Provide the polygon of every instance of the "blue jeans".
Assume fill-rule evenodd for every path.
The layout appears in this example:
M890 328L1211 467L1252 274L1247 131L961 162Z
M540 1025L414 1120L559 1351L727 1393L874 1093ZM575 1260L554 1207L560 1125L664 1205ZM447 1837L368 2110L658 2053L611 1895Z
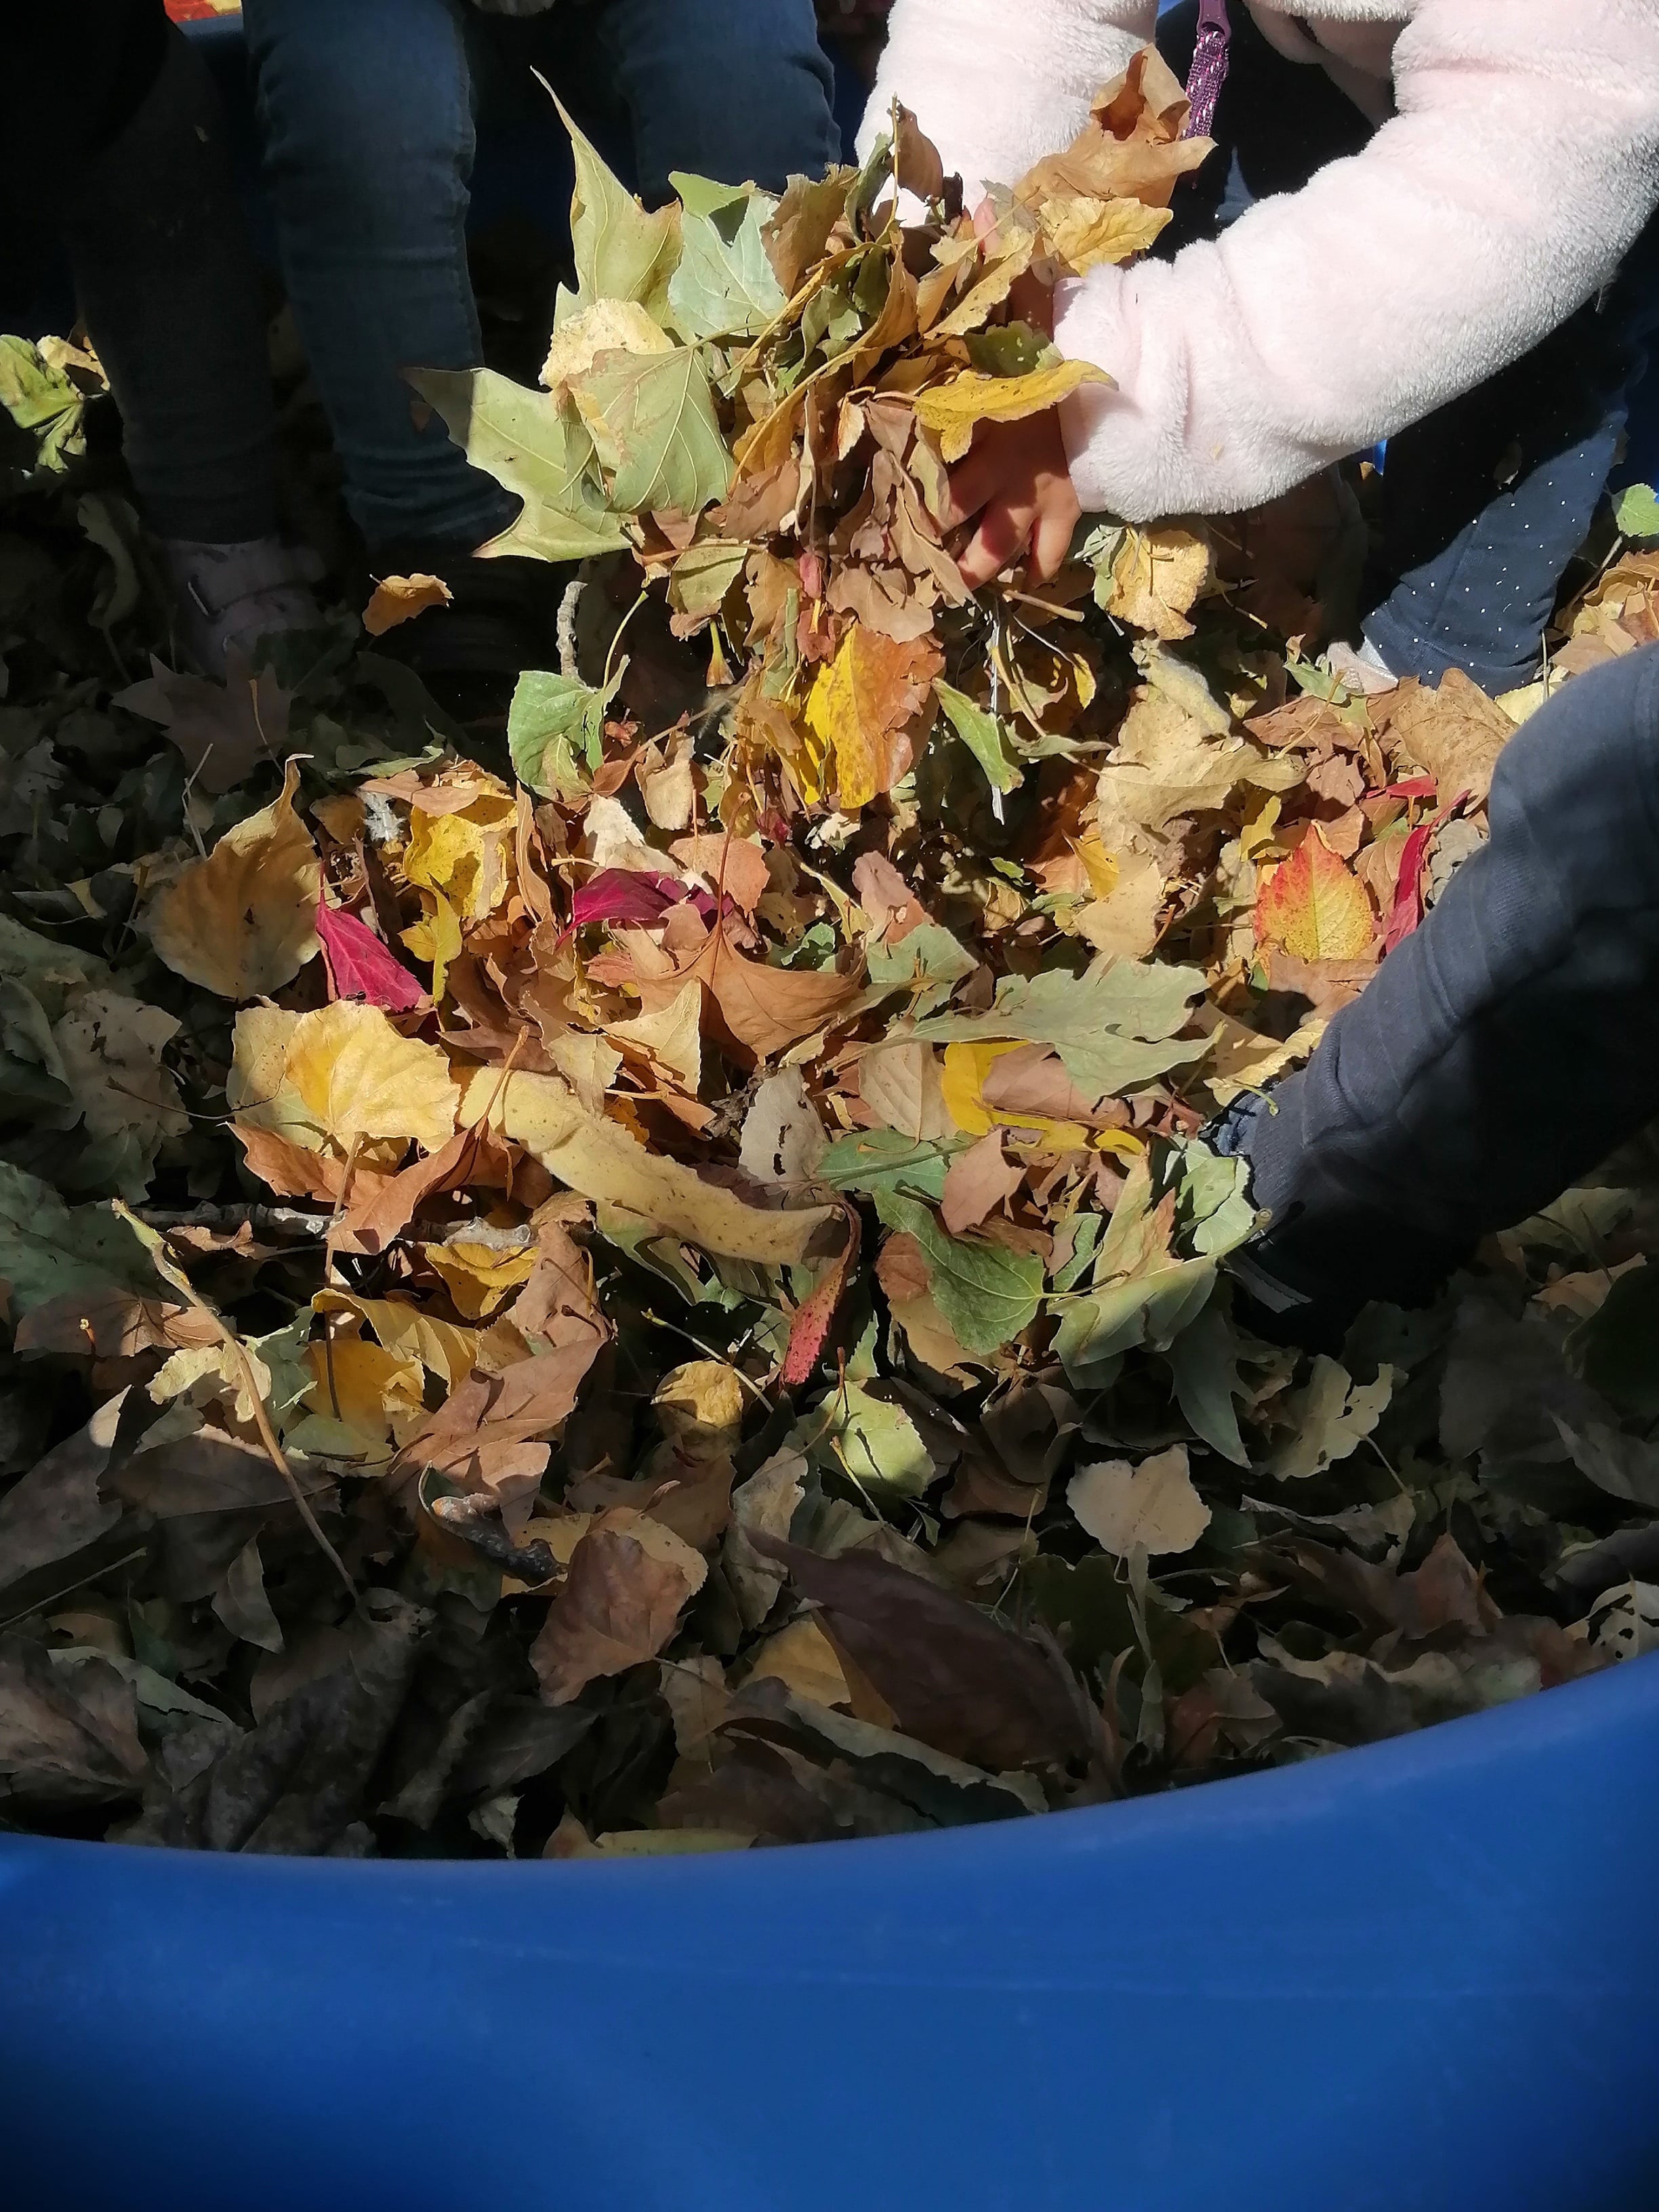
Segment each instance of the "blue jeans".
M474 368L483 358L465 243L477 124L552 112L529 68L541 68L606 154L648 200L665 198L672 168L781 188L791 173L818 173L839 158L829 64L817 44L812 0L561 0L544 15L516 21L482 15L456 0L246 0L244 15L265 143L265 167L290 302L344 470L347 503L372 550L404 544L472 548L507 526L517 504L450 445L440 422L415 426L405 368ZM548 164L559 163L556 118L549 124Z
M1283 1308L1290 1291L1327 1316L1373 1297L1413 1304L1470 1256L1479 1239L1536 1212L1659 1114L1659 647L1652 647L1574 680L1534 715L1501 754L1490 798L1491 840L1465 863L1419 930L1388 957L1362 997L1339 1013L1306 1069L1229 1110L1219 1132L1222 1148L1250 1157L1255 1200L1274 1217L1267 1234L1243 1254L1238 1273L1265 1304Z
M1380 537L1369 580L1364 632L1393 671L1433 681L1455 665L1491 693L1520 685L1534 672L1561 576L1584 539L1615 459L1631 393L1647 368L1646 338L1659 320L1659 226L1650 226L1605 300L1588 304L1524 359L1389 441L1382 489ZM1218 152L1176 195L1176 217L1159 246L1163 252L1222 230L1258 198L1297 189L1323 165L1363 150L1373 125L1320 69L1288 61L1268 43L1244 9L1234 7L1232 64L1212 126ZM1190 0L1160 21L1158 44L1183 77L1190 64L1198 12Z

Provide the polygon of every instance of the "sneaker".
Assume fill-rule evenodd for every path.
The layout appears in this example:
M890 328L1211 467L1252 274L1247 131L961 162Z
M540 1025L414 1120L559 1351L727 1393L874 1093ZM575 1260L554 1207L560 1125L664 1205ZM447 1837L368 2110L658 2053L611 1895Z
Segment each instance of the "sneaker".
M323 572L317 556L271 535L246 541L219 543L173 539L155 540L155 550L173 599L184 653L204 675L222 681L232 647L251 659L257 647L289 635L321 630L326 626L313 588Z

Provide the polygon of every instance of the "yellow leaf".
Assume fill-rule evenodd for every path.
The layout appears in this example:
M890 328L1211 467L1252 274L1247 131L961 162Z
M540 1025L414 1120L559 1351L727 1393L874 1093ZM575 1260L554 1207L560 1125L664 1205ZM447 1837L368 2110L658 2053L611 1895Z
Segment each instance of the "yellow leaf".
M289 1040L285 1075L325 1133L348 1152L358 1141L398 1138L415 1140L427 1152L436 1152L454 1133L459 1094L444 1054L434 1047L401 1036L380 1009L365 1005L342 1002L301 1017Z
M1058 1153L1080 1149L1090 1142L1091 1132L1085 1125L988 1109L982 1097L984 1082L996 1061L1006 1054L1027 1048L1017 1042L951 1043L945 1050L942 1079L944 1103L957 1127L967 1135L983 1136L997 1127L1031 1130L1040 1140L1039 1148Z
M416 1362L453 1389L474 1370L496 1374L528 1356L524 1337L505 1320L481 1330L444 1322L403 1300L366 1298L348 1291L325 1288L313 1297L313 1310L319 1315L349 1312L368 1325L382 1347L401 1360Z
M763 1641L745 1678L745 1684L771 1679L781 1681L793 1694L815 1705L832 1708L851 1705L852 1695L842 1665L831 1642L816 1620L806 1614Z
M560 1182L586 1197L607 1202L659 1224L665 1230L712 1254L774 1267L801 1264L818 1231L840 1215L830 1207L776 1212L754 1206L667 1157L649 1152L616 1121L589 1115L563 1083L553 1078L514 1073L502 1085L498 1072L481 1068L473 1079L462 1109L463 1126L474 1127L489 1112L491 1125L523 1146Z
M339 1422L362 1439L365 1457L386 1458L395 1441L394 1421L423 1415L423 1379L420 1362L391 1353L377 1343L360 1337L340 1335L327 1344L313 1342L306 1347L306 1359L314 1380L303 1401L308 1413L321 1419Z
M443 999L449 965L459 957L463 948L462 933L457 914L441 891L428 890L423 898L431 903L420 921L401 933L401 942L416 957L430 963L433 971L432 994L434 1003Z
M702 1028L703 986L693 979L659 1011L626 1022L611 1024L606 1033L611 1039L644 1054L692 1097L697 1093L702 1076Z
M442 1279L458 1311L469 1322L483 1320L493 1314L512 1291L527 1279L535 1265L537 1255L533 1244L505 1252L479 1243L458 1238L448 1243L428 1243L423 1249L423 1259Z
M310 1112L287 1075L287 1052L301 1016L274 1006L257 1006L240 1011L234 1024L234 1062L225 1087L228 1104L243 1127L271 1132L307 1151L318 1151L326 1140L323 1126Z
M362 616L363 630L371 637L377 637L432 608L449 605L453 596L442 578L418 572L415 574L387 576L378 582Z
M192 864L159 893L149 909L145 925L157 953L173 971L223 997L237 1001L267 996L290 981L319 949L315 924L321 890L321 871L314 846L293 808L300 770L289 762L279 798L226 833L206 860Z
M503 902L514 879L517 805L500 787L486 790L464 809L440 813L418 809L412 812L409 842L403 857L403 871L410 883L444 896L465 924L483 921Z
M1006 422L1023 419L1055 406L1085 385L1111 387L1115 380L1092 363L1066 362L1020 376L999 378L970 371L921 394L915 402L918 419L939 436L945 462L955 463L968 453L976 426L982 422Z
M556 394L590 371L600 355L612 351L648 356L674 351L674 342L638 301L600 299L562 324L554 332L539 380Z
M920 708L942 663L937 650L927 639L900 642L854 623L832 663L819 671L805 708L807 731L827 750L833 746L836 763L838 805L842 811L852 813L891 787L908 763L901 763L894 739Z
M1177 524L1160 524L1147 531L1128 528L1115 561L1105 594L1096 592L1106 611L1125 624L1170 641L1189 636L1194 626L1185 617L1212 580L1212 552L1206 537Z
M726 1362L702 1360L684 1364L666 1375L658 1387L652 1401L660 1429L682 1458L705 1463L732 1452L738 1441L744 1407L744 1394L737 1371Z
M1287 1068L1306 1059L1318 1044L1328 1024L1326 1018L1310 1015L1287 1040L1277 1040L1251 1030L1228 1017L1217 1013L1212 1048L1206 1058L1203 1081L1218 1107L1224 1109L1244 1091L1260 1091Z
M1038 213L1051 252L1080 275L1097 265L1120 264L1150 248L1172 218L1172 210L1148 207L1135 198L1098 199L1084 194L1046 200Z

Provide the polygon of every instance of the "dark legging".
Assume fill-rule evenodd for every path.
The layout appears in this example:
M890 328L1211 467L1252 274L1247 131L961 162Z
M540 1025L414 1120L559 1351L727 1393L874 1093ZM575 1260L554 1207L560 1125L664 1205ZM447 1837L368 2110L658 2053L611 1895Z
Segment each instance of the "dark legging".
M155 0L52 0L40 7L13 1L0 21L0 133L10 178L22 182L3 218L20 245L26 227L53 223L72 264L80 309L123 414L127 459L148 523L161 537L223 543L258 538L274 530L273 416L259 283L229 168L222 115L204 64Z

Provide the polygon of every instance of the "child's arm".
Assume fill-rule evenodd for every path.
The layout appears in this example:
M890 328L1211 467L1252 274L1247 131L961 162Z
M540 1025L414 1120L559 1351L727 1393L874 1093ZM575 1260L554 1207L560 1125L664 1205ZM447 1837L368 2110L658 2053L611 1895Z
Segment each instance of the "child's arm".
M1104 367L1120 388L1080 394L1061 415L1081 503L1138 520L1170 513L1237 511L1272 498L1333 460L1400 431L1524 355L1607 281L1659 203L1659 4L1644 0L1421 0L1395 52L1397 112L1356 158L1332 163L1300 191L1259 203L1217 243L1190 246L1171 264L1097 270L1063 297L1056 334L1064 353Z
M972 207L985 180L1014 183L1040 158L1069 143L1087 122L1094 94L1126 68L1132 55L1154 35L1158 0L896 0L888 42L860 137L860 155L866 154L885 124L895 95L916 112L922 129L941 151L946 170L961 172Z

